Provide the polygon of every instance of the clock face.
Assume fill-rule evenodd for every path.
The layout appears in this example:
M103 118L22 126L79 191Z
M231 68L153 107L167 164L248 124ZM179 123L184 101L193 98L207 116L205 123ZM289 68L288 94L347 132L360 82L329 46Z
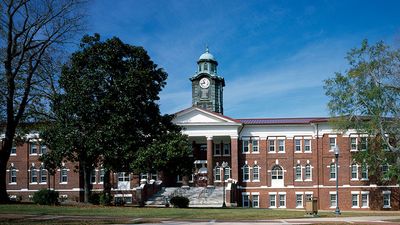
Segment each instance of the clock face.
M207 78L202 78L199 83L200 83L200 87L203 88L208 88L210 84L210 80Z

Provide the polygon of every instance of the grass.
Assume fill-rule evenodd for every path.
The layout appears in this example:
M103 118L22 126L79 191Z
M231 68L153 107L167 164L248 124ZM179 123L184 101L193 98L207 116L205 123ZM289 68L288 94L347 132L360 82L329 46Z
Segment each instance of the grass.
M30 204L12 204L10 205L0 205L0 224L13 224L27 222L26 224L86 224L97 223L95 224L120 223L149 222L157 222L163 220L201 220L238 221L243 220L247 221L279 219L300 218L304 218L305 212L301 210L284 210L256 209L228 208L224 209L220 208L190 208L186 209L170 208L152 208L120 207L84 206L42 206ZM343 212L341 216L353 216L386 215L400 215L400 212ZM319 213L319 217L325 217L334 216L332 212L325 211Z

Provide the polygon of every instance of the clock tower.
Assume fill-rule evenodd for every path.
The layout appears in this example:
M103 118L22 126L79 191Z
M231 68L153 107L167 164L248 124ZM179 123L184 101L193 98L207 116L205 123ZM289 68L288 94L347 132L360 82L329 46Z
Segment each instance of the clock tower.
M225 86L225 82L223 77L217 75L217 67L218 63L213 56L209 51L207 46L206 52L202 54L197 62L198 66L196 73L190 79L192 83L192 105L209 110L215 112L223 114L223 87Z

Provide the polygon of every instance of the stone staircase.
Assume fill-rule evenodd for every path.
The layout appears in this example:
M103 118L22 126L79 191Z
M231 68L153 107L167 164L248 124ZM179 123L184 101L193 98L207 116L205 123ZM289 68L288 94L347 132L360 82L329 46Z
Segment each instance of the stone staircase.
M151 206L165 207L166 201L170 199L174 196L185 196L190 200L189 207L221 207L223 203L223 188L221 187L210 188L200 187L181 188L179 187L170 187L164 188L164 186L161 190L152 196L146 201L146 205Z

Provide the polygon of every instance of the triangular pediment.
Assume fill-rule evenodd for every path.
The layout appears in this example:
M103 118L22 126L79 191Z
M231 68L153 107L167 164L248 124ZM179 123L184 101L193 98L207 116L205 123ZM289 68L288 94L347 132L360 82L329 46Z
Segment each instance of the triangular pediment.
M176 124L215 124L228 123L237 124L237 121L228 117L221 115L217 113L211 112L210 111L195 107L191 107L191 108L186 109L179 112L175 114L175 117L173 121Z

